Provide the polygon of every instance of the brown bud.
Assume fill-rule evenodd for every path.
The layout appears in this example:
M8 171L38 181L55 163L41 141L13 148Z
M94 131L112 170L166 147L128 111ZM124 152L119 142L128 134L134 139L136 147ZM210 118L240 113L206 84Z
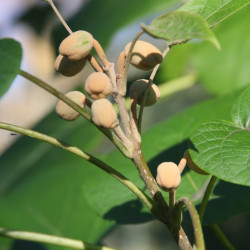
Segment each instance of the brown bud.
M131 64L137 68L146 71L153 69L155 66L163 61L163 56L160 50L150 43L144 41L138 40L136 42L132 53ZM131 41L130 43L126 45L124 51L126 56L128 56L129 50L131 45Z
M80 60L74 61L71 60L66 57L59 54L56 59L55 61L55 65L54 66L55 70L65 76L70 77L75 75L79 73L83 68L86 64L86 59L84 58Z
M75 60L79 60L85 58L90 52L93 46L93 40L94 40L91 34L85 31L80 30L75 32L71 34L62 41L60 45L59 50L60 54L64 55L65 56L69 59L75 61Z
M178 167L175 163L171 162L164 162L160 164L157 169L157 175L156 179L159 186L165 191L171 191L176 189L179 185L181 181L181 175Z
M187 160L187 163L190 168L197 173L203 175L208 175L210 174L206 172L201 169L193 162L189 153L187 149L184 154L184 156Z
M143 98L143 96L148 86L148 80L144 79L141 79L136 81L131 85L130 90L130 97L133 97L133 99L136 95L137 100L137 104L141 105ZM158 88L155 84L152 84L150 88L149 89L145 104L145 106L150 106L156 103L160 97L160 92Z
M59 100L56 106L56 113L63 119L68 121L72 121L79 117L80 114L69 106L64 102L61 100ZM79 91L71 91L65 95L77 104L83 108L84 106L85 99L85 95Z
M104 73L100 72L95 72L91 74L90 74L85 83L85 90L88 95L93 99L97 99L104 98L110 94L112 89L110 80L108 76Z
M113 128L117 126L118 126L118 121L116 112L110 101L108 99L102 98L103 99L99 99L93 102L91 107L92 115L92 121L98 126L100 126L106 128Z

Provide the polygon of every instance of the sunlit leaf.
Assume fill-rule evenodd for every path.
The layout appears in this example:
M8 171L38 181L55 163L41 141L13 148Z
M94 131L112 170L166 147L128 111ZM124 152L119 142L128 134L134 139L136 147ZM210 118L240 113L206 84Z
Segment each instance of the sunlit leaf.
M249 119L250 101L249 103L250 95L249 87L247 90L242 93L234 105L232 114L233 118L236 123L222 121L222 120L208 122L204 123L195 130L190 139L192 144L189 150L191 156L196 165L200 167L203 170L221 179L232 183L250 186L250 166L249 162L250 156L250 131L248 127Z
M202 39L210 42L218 48L221 48L214 34L210 31L208 26L205 20L199 15L186 12L182 11L173 11L165 14L153 20L151 24L147 26L143 24L141 25L144 30L151 35L157 38L161 38L167 41L169 45L181 43L194 38Z
M185 4L182 8L181 6L180 10L187 11L191 13L195 13L200 15L206 20L209 25L209 27L213 27L214 26L242 8L250 3L250 1L248 0L223 0L219 1L213 0L192 0Z

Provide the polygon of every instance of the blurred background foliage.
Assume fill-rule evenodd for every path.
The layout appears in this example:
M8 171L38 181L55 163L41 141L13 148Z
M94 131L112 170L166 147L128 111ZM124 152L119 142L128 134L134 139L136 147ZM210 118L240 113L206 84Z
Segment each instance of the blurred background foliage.
M153 218L128 190L91 164L84 162L75 156L29 138L22 137L0 157L0 225L4 227L60 235L84 240L88 242L105 244L122 249L175 249L174 244L161 224L152 222ZM194 41L174 47L168 54L159 70L155 80L164 93L159 104L149 108L145 111L143 143L143 149L154 176L157 164L163 161L173 161L178 162L187 146L187 140L194 128L204 121L216 118L230 120L230 110L235 99L242 89L249 84L249 51L250 35L248 29L250 18L250 8L246 7L221 23L213 29L223 49L219 51L206 42ZM68 18L68 23L72 30L84 29L91 33L108 50L108 56L117 60L119 52L133 37L138 32L141 21L147 24L153 19L166 11L178 8L185 1L175 0L162 0L154 1L148 0L128 1L118 0L84 0L76 13ZM142 188L145 188L135 169L129 160L123 158L118 151L113 152L113 148L109 141L99 132L82 118L72 123L60 120L53 111L42 119L34 129L50 135L82 148L86 151L98 155L106 162L133 180ZM247 230L249 218L245 215L236 219L226 220L250 212L249 188L227 183L219 182L205 217L206 225L226 221L221 225L238 249L246 249L250 244L249 240L242 232ZM55 57L59 42L68 34L61 25L53 25L54 14L47 4L38 1L15 21L28 24L39 37L49 36ZM187 169L183 176L182 184L177 192L178 196L184 195L191 197L198 205L200 201L199 191L207 181L207 177L200 176ZM28 244L0 238L0 249L63 249L58 247ZM207 249L223 249L207 226ZM149 76L131 69L130 82L139 77ZM141 226L128 226L123 224L137 224L147 222ZM156 44L162 47L164 43L151 39ZM238 198L238 202L231 206L233 198ZM79 84L81 79L75 79ZM187 222L186 229L190 228ZM149 39L145 34L144 39Z

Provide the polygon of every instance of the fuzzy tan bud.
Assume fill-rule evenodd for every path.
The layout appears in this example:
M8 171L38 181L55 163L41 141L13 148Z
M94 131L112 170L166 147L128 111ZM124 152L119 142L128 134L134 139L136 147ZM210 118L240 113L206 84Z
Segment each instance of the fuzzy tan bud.
M148 86L148 80L144 79L141 79L136 81L131 85L130 90L130 97L135 97L136 95L137 100L137 104L141 105L143 98L145 92ZM160 97L160 92L158 87L154 84L153 83L149 89L145 104L145 106L150 106L156 103Z
M181 181L181 175L178 167L175 163L171 162L164 162L160 164L157 169L157 175L156 179L159 186L165 191L171 191L176 189L179 185Z
M59 50L60 54L65 56L69 59L75 61L75 60L79 60L85 58L90 52L93 46L93 42L94 40L91 34L85 31L80 30L75 32L71 34L62 41L60 45Z
M80 60L74 61L71 60L64 56L59 54L56 59L55 61L55 65L54 66L55 70L65 76L70 77L71 77L79 73L83 68L86 64L86 61L88 61L84 58Z
M199 174L204 175L208 175L210 174L206 172L201 169L193 162L189 153L187 149L184 154L185 159L186 158L188 166L194 171Z
M152 70L155 66L163 61L163 56L160 50L150 43L140 40L136 41L132 54L131 63L131 64L137 68L145 71ZM124 51L126 56L128 56L129 50L131 45L131 41L130 43L126 45Z
M95 72L91 74L90 74L85 83L85 90L88 95L93 99L97 99L104 98L110 94L112 89L110 80L108 76L104 73L100 72Z
M91 107L92 115L92 121L97 125L106 128L113 128L117 126L118 126L119 122L118 121L116 112L113 106L109 100L104 98L100 99L99 99L93 102Z
M68 121L72 121L78 118L80 114L76 111L73 109L67 104L61 100L59 100L56 106L56 113L63 119ZM84 107L85 99L85 95L79 91L71 91L65 95L77 104L83 108Z

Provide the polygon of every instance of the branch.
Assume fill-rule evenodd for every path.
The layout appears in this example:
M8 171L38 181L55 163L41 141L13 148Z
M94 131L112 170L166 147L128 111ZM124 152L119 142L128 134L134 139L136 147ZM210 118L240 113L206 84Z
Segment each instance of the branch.
M103 246L99 246L87 243L84 243L83 241L72 239L61 237L51 235L32 232L11 230L3 228L0 228L0 236L6 237L14 239L24 240L43 243L48 243L54 245L72 248L74 249L89 250L113 250L115 249L111 248Z

